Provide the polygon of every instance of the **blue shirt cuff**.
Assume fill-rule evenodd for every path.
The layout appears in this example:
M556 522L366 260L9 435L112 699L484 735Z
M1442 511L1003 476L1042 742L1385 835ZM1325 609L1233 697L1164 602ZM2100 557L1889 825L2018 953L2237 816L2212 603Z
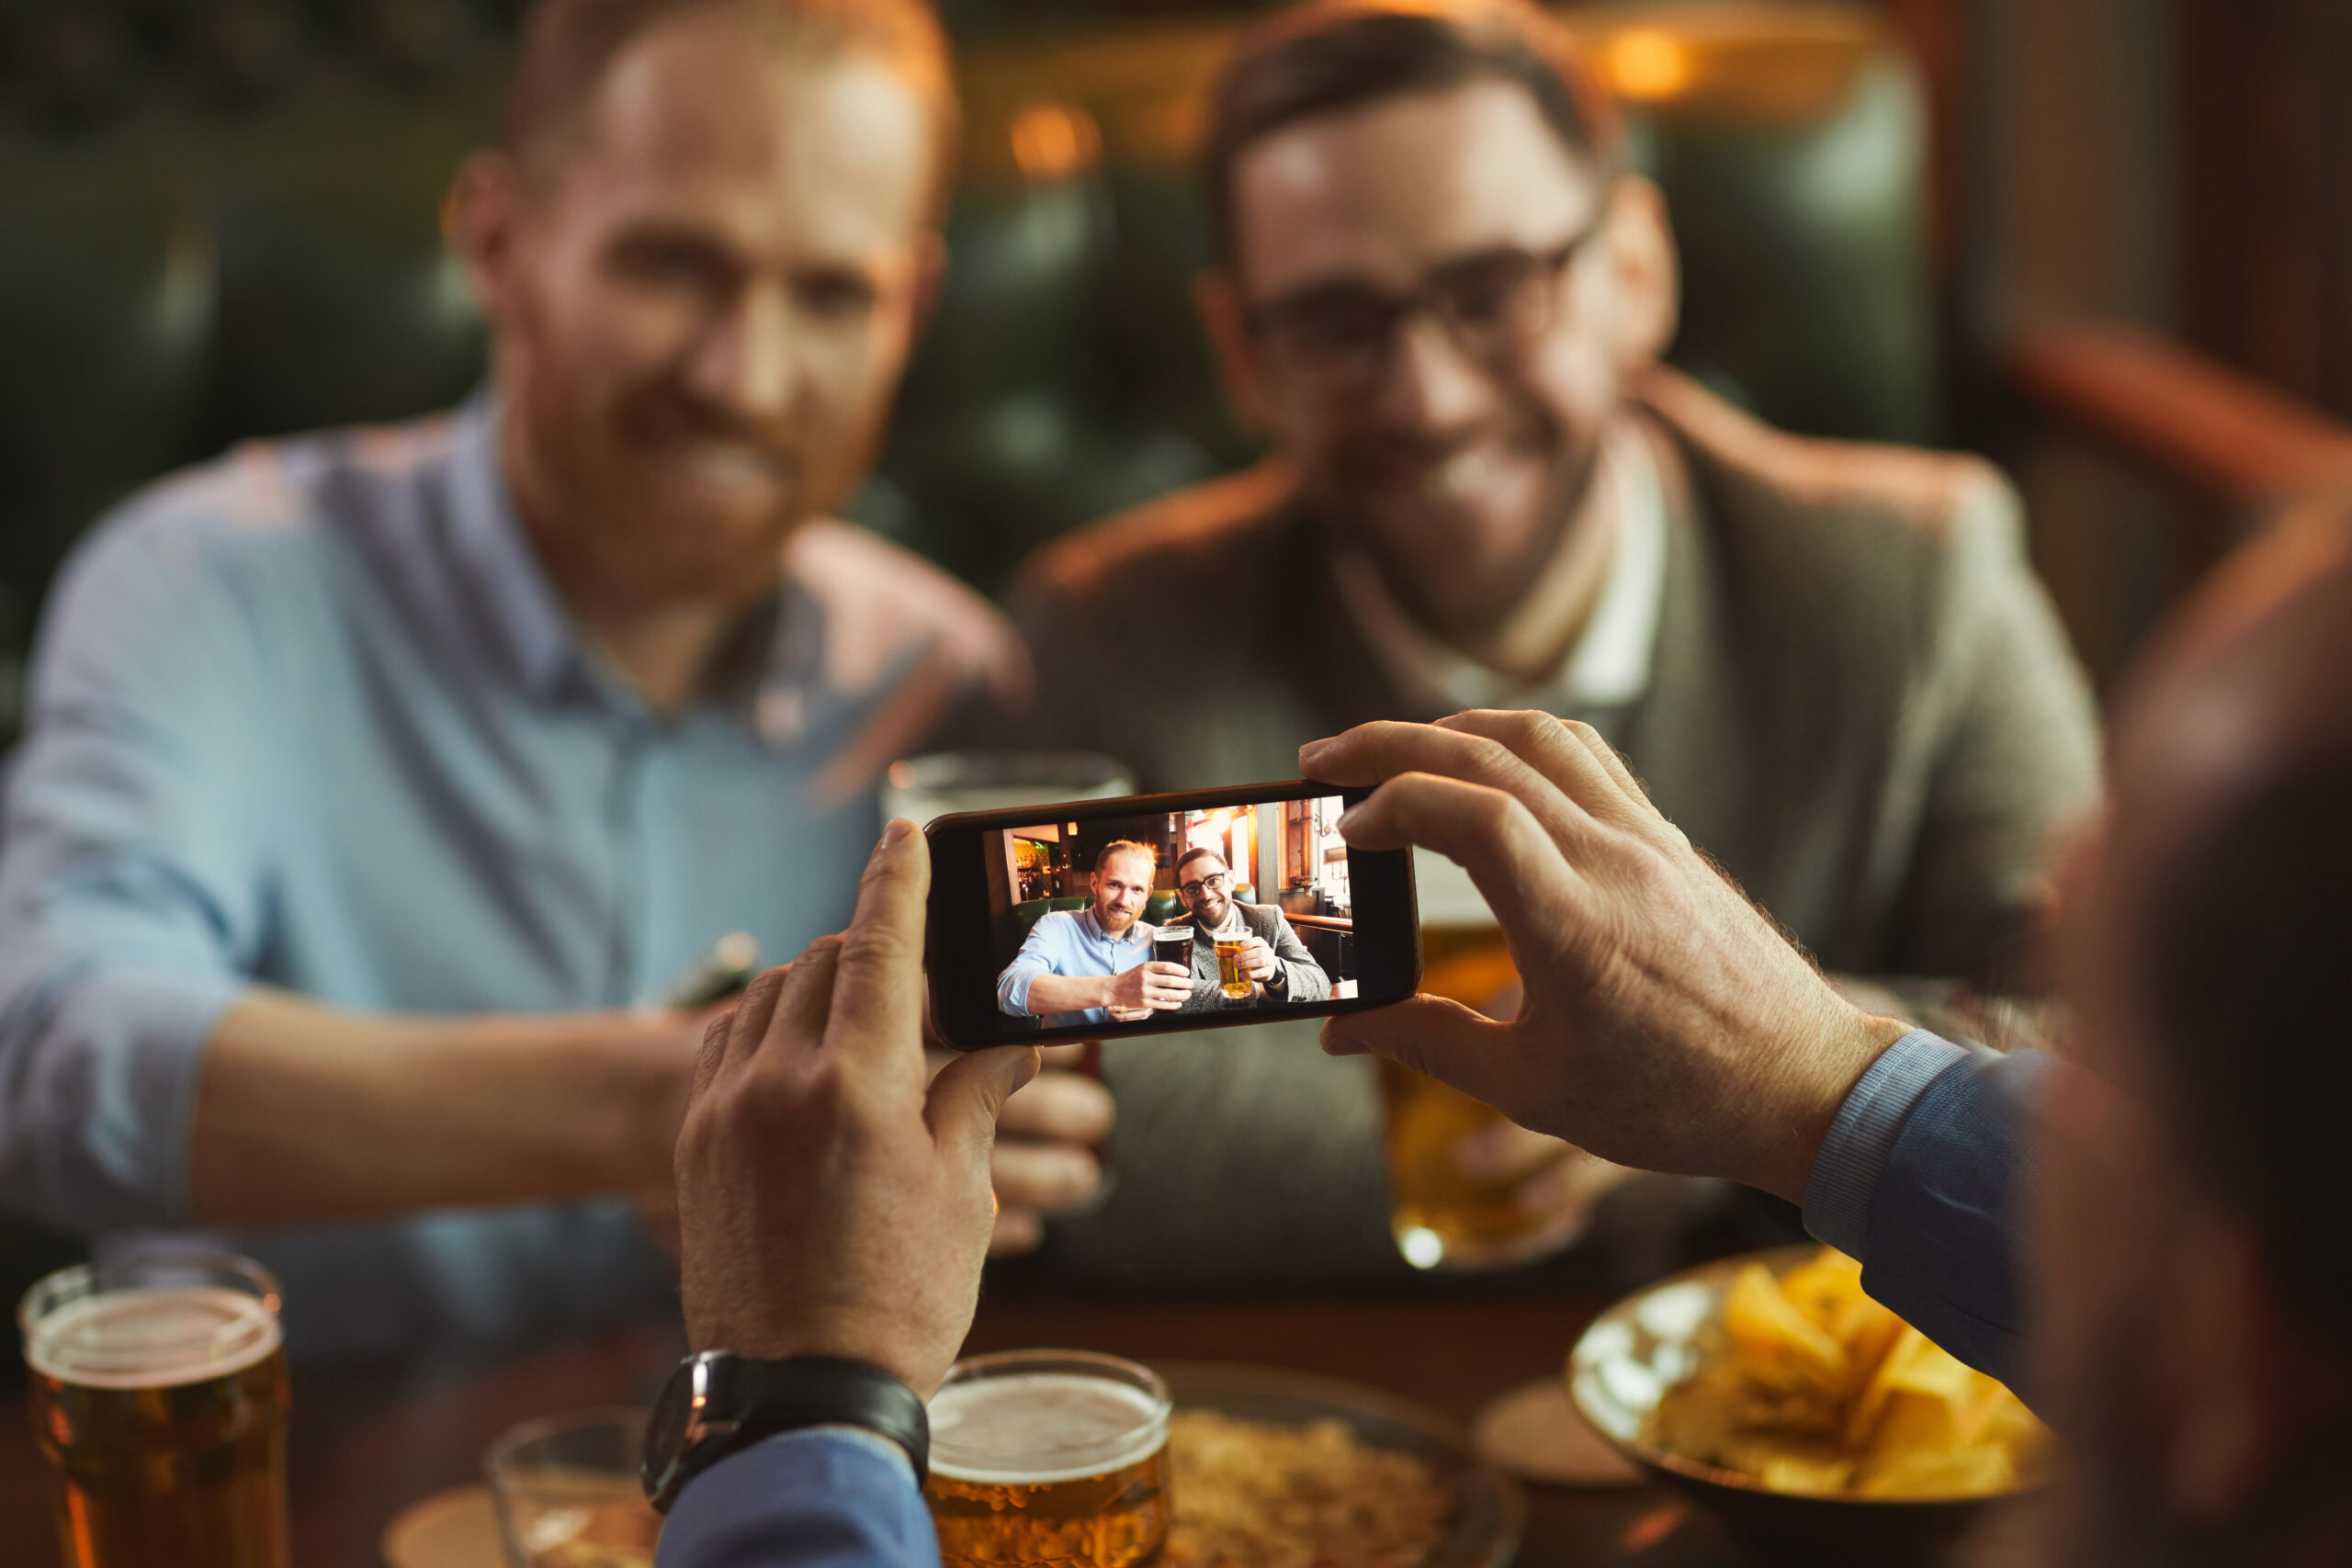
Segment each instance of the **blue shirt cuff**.
M1923 1029L1915 1029L1883 1052L1857 1082L1841 1105L1815 1157L1804 1195L1803 1216L1806 1230L1817 1239L1860 1261L1867 1261L1869 1218L1872 1196L1906 1118L1931 1084L1944 1073L1970 1057L1970 1051Z
M905 1450L868 1429L843 1425L828 1425L778 1433L723 1460L684 1487L664 1526L656 1557L661 1568L891 1568L937 1558L936 1538Z

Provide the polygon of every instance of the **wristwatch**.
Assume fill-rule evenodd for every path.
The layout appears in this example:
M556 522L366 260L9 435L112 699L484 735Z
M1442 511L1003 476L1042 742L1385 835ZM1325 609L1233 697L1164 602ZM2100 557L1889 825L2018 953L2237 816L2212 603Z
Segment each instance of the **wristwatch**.
M645 1492L656 1509L666 1513L685 1483L725 1457L777 1433L825 1425L849 1425L875 1432L905 1449L919 1485L927 1474L929 1428L923 1403L905 1382L878 1367L854 1360L820 1356L761 1361L719 1349L688 1355L672 1374L648 1421L641 1473Z

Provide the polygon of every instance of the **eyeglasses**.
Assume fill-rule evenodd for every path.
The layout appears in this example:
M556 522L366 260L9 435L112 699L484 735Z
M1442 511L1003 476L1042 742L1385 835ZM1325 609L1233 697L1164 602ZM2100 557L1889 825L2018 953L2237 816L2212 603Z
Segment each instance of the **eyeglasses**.
M1220 873L1182 884L1179 890L1188 898L1197 898L1204 890L1223 894L1230 885L1228 874Z
M1431 271L1414 290L1399 295L1355 282L1316 285L1250 310L1246 318L1251 332L1295 372L1327 394L1359 393L1374 386L1389 367L1401 330L1408 320L1425 313L1437 321L1463 354L1486 366L1512 364L1554 327L1557 317L1562 277L1601 225L1605 198L1584 228L1564 243L1542 254L1507 247L1450 262Z

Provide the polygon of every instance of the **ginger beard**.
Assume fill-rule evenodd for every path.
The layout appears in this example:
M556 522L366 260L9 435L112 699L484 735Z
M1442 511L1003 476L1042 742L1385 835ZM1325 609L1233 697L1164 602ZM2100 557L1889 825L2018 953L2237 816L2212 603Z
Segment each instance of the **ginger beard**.
M887 63L853 53L808 60L757 36L727 8L704 8L656 26L625 48L574 124L518 162L513 217L490 273L505 465L526 524L568 591L626 605L748 602L774 585L785 540L802 521L840 503L862 479L876 448L939 253L930 210L937 148L933 107Z

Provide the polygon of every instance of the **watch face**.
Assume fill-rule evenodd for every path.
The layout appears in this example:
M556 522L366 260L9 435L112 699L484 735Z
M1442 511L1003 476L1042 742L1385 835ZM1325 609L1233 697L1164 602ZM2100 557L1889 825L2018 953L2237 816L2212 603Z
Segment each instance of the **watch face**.
M641 1477L649 1496L657 1496L667 1487L687 1447L687 1440L706 1394L707 1364L705 1352L687 1358L671 1376L653 1407L648 1422Z

